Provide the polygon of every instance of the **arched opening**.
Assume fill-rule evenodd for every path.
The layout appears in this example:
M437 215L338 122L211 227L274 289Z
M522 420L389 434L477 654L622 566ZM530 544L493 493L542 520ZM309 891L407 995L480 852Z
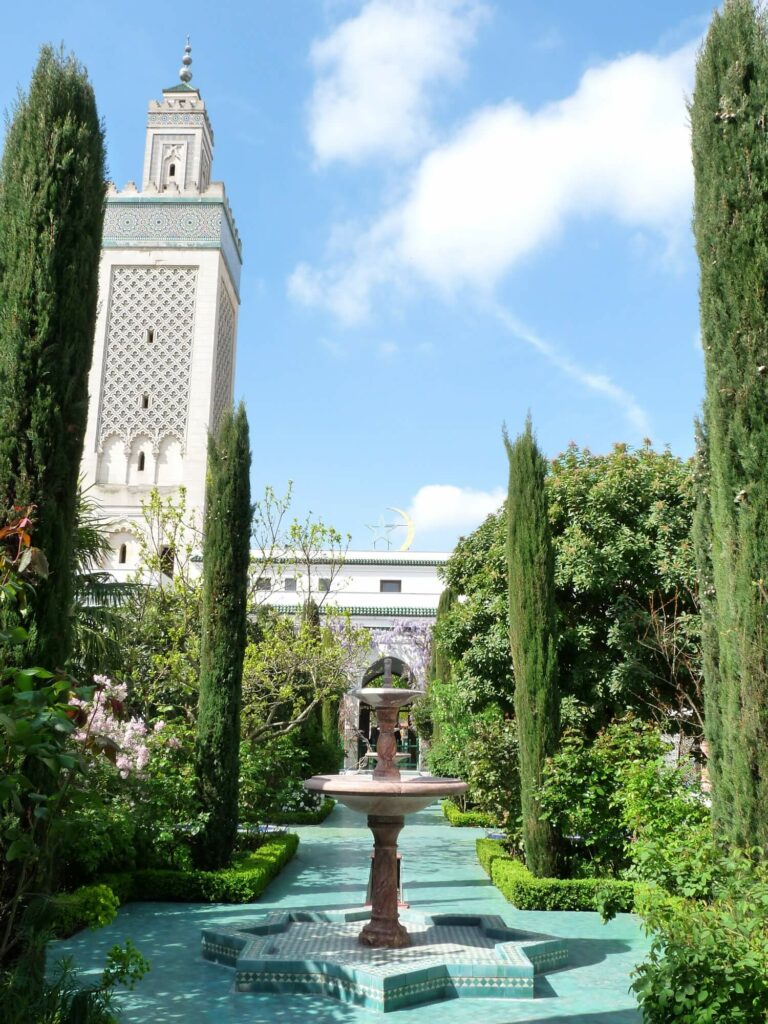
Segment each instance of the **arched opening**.
M141 398L141 408L146 411L149 407L149 395L146 393L144 393Z
M122 543L119 548L118 559L118 563L122 565L126 564L127 558L127 545L124 543Z
M175 177L176 171L176 167L175 163L171 163L169 167L169 177Z
M414 677L411 668L400 658L393 656L381 657L367 669L362 678L361 688L390 686L405 688L409 688ZM410 713L410 707L405 707L400 710L398 726L398 737L397 752L407 757L398 758L400 769L416 768L418 764L418 737ZM367 752L375 747L378 739L378 730L375 710L366 704L362 697L359 704L357 725L358 735L358 763L362 760Z
M138 455L137 470L142 473L145 469L145 454L142 450Z
M151 345L154 344L155 338L155 332L153 328L147 328L146 333L146 339L147 343Z

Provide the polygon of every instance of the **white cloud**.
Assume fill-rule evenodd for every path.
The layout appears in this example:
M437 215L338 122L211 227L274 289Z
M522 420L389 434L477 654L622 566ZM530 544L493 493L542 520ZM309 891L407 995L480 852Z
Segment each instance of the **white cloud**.
M489 492L443 484L431 484L421 487L411 501L408 512L419 534L438 531L449 530L460 532L473 530L491 513L497 511L504 500L506 494L501 487Z
M692 82L696 46L693 42L665 57L639 52L586 71L573 95L531 113L512 100L479 111L447 142L433 147L415 167L402 202L385 212L366 230L356 232L343 253L336 243L329 263L316 269L304 263L296 268L289 283L290 294L305 304L327 308L342 321L353 324L368 316L373 292L383 287L412 288L419 279L449 294L465 287L487 294L515 265L557 236L571 218L610 217L631 228L654 231L671 244L689 228L692 178L685 95Z
M391 359L399 353L399 347L395 342L389 341L381 342L378 346L378 353L380 357L387 359Z
M526 343L564 374L577 382L587 389L606 398L620 407L631 427L643 438L650 437L652 432L648 415L633 395L625 389L614 383L607 375L590 371L559 351L549 342L545 340L519 321L507 310L496 304L487 307L510 334Z
M311 61L318 76L309 107L310 140L320 163L341 160L355 163L371 157L406 158L426 148L432 136L429 121L431 91L435 86L459 79L465 70L462 52L472 43L483 8L477 0L369 0L359 14L342 22L329 36L312 44Z

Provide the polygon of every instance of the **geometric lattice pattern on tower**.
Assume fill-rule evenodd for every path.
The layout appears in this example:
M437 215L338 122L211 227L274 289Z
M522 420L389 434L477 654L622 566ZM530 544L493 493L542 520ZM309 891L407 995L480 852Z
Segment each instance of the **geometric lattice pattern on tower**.
M121 267L112 270L107 330L105 365L98 430L98 449L110 435L122 438L127 448L138 435L147 435L157 453L162 439L170 435L177 439L184 450L186 433L197 278L197 267Z
M218 312L213 407L211 430L216 433L222 414L231 407L232 400L235 328L235 311L222 281L220 285L220 295Z

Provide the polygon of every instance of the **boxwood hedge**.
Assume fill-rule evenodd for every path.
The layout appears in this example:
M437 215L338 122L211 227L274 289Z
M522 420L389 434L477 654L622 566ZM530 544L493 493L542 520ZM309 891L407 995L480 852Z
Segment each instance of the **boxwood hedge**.
M501 841L481 839L476 842L478 859L493 883L511 904L522 910L575 911L603 911L608 904L613 912L629 912L635 907L635 885L631 882L621 880L596 878L574 879L536 878L520 861L505 853Z

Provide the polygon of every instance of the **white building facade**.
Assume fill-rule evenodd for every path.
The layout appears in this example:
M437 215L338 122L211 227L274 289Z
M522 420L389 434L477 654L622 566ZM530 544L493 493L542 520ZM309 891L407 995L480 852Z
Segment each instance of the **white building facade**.
M121 192L110 186L107 199L100 271L100 300L89 388L90 404L82 467L83 481L108 518L112 556L105 568L122 573L136 568L142 502L155 487L165 497L184 487L189 514L201 525L204 511L208 435L233 399L241 256L241 244L222 183L211 182L213 133L201 92L190 85L191 48L187 45L178 84L162 91L162 100L149 102L143 174L140 190L131 182Z
M448 553L400 551L347 551L339 566L331 559L324 560L321 554L312 564L310 580L306 578L306 569L289 559L281 559L265 571L258 586L263 590L265 603L288 614L298 612L309 594L322 606L330 606L349 613L353 625L373 629L391 629L396 623L405 619L433 621L444 585L438 576L438 569L450 558Z
M439 599L445 585L437 574L449 557L449 553L408 551L348 551L341 562L318 555L308 570L289 558L278 558L271 567L264 570L256 583L264 603L285 614L298 615L309 595L320 604L321 610L329 608L348 614L353 625L370 629L372 643L368 658L354 670L349 681L350 690L381 684L386 675L407 675L412 686L422 690L426 687L432 626L436 617ZM341 706L341 723L344 739L346 768L353 768L361 761L372 737L375 723L365 705L348 693ZM421 746L413 728L404 728L401 751L408 756L410 768L421 763ZM403 712L404 725L409 715Z

